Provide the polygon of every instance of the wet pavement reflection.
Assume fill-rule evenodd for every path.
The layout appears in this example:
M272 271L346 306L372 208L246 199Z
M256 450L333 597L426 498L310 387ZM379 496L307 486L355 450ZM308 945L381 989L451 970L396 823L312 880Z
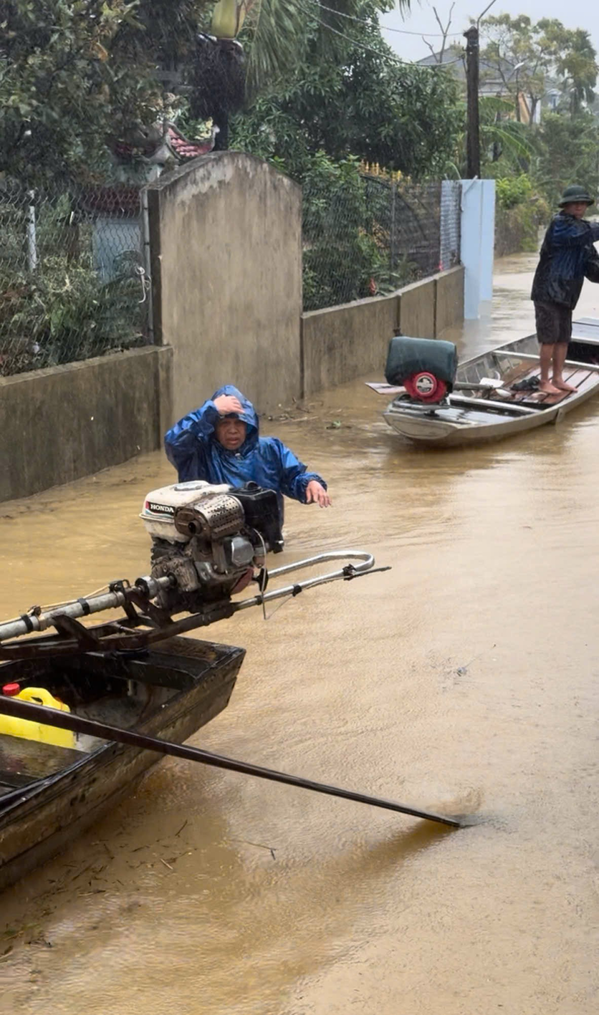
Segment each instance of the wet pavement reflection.
M490 446L422 452L393 435L379 416L385 403L360 381L322 394L306 407L263 424L328 478L335 506L328 511L288 505L286 560L329 548L366 548L392 571L313 591L284 606L266 622L251 610L210 630L210 638L248 648L230 707L191 742L246 760L433 809L476 814L480 822L457 832L363 806L169 759L160 763L128 799L54 860L3 895L0 940L3 1010L39 1015L146 1015L218 1013L237 1015L438 1015L588 1015L597 1008L597 726L599 654L595 598L599 541L599 404L591 401L561 423ZM133 578L148 570L148 541L138 515L145 492L175 477L158 452L73 485L0 507L0 615L95 589L118 576ZM493 309L452 336L465 356L534 330L528 292L534 256L501 261ZM579 312L599 318L599 294L586 284Z

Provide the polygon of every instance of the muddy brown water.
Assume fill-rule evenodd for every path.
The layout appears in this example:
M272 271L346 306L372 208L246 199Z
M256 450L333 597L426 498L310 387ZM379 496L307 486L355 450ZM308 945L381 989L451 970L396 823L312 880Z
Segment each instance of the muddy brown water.
M247 760L428 807L475 813L481 822L458 833L376 809L172 760L162 761L127 800L49 864L1 896L0 1010L42 1015L147 1015L221 1013L236 1015L488 1015L589 1015L597 1010L598 833L597 744L598 674L599 406L592 401L557 427L468 451L418 452L392 435L379 416L384 402L358 381L313 400L307 413L265 424L328 478L335 504L329 512L288 505L286 560L331 547L368 548L393 571L313 591L285 606L266 622L251 612L212 628L211 638L247 647L247 657L229 708L191 742ZM0 507L0 615L93 589L116 577L135 577L147 570L148 541L137 516L145 492L174 478L158 452L71 486ZM464 327L462 350L468 354L531 330L531 306L525 299L532 259L520 256L501 263L492 318ZM579 310L599 316L599 300L587 285Z

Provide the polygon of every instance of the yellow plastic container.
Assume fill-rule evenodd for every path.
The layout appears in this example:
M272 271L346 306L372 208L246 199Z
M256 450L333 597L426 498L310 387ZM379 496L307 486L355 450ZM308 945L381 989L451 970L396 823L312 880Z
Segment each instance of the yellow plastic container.
M76 748L75 735L70 731L53 727L37 722L4 715L0 715L0 734L8 735L73 749ZM69 706L59 701L45 688L26 687L13 697L63 711L70 712Z

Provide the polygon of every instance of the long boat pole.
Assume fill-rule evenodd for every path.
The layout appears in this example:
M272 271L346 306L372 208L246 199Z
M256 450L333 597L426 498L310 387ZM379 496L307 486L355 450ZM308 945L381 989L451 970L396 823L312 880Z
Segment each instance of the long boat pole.
M0 695L0 713L92 736L138 748L145 749L195 762L321 793L405 814L454 827L462 827L462 822L456 817L451 817L417 809L396 802L298 777L189 746L173 743L50 708L26 702L17 698Z

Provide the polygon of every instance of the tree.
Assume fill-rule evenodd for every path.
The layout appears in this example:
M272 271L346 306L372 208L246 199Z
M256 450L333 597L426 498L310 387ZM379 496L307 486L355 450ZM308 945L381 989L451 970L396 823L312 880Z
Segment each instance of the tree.
M302 60L294 75L274 94L259 98L252 108L235 121L234 145L280 163L300 181L311 166L311 157L320 150L337 161L351 154L416 177L439 175L452 152L461 117L455 80L442 69L423 68L398 61L381 37L378 22L379 6L372 0L361 0L356 21L315 7L314 15L306 20Z
M455 2L452 2L447 16L447 20L444 26L436 6L432 8L435 18L440 29L440 35L442 39L441 47L433 46L424 35L422 38L428 48L435 63L441 65L443 64L446 51L450 51L452 48L451 44L448 45L448 39L452 23L452 18ZM461 53L463 57L463 49Z
M177 105L185 103L181 95L188 92L192 115L197 119L214 119L219 127L218 147L227 147L228 117L258 95L292 80L310 42L325 32L324 20L340 23L340 17L330 15L314 0L216 0L149 0L4 0L0 48L0 170L31 181L54 176L96 179L111 172L107 140L143 139L155 123L170 114L167 93L177 93ZM363 0L329 0L350 18ZM380 42L376 15L390 0L371 1L368 12ZM236 36L241 32L245 53Z
M371 296L374 292L391 291L412 280L413 266L393 263L390 254L391 237L386 227L389 211L390 187L382 181L380 186L374 185L374 193L360 172L358 160L351 158L334 162L321 152L311 159L310 167L303 177L303 309L310 310Z
M150 64L158 78L165 85L179 84L185 68L194 58L199 28L206 30L210 23L210 13L214 5L214 0L134 0L134 16L121 24L114 45L122 57L127 57L137 68Z
M583 100L592 101L593 89L599 70L596 54L587 31L566 29L558 19L542 19L535 24L525 14L514 18L507 14L485 18L481 23L481 36L487 42L481 53L482 72L481 80L497 80L505 94L512 96L517 121L521 119L520 95L527 97L530 114L530 124L534 121L537 108L544 98L553 77L557 78L562 93L569 95L570 108L579 108Z
M0 16L0 171L33 182L51 178L101 179L111 172L107 141L142 137L167 113L166 93L182 93L195 83L197 115L208 118L215 112L238 108L244 100L246 68L251 90L264 85L266 76L281 72L283 64L290 65L293 37L297 37L303 17L299 0L265 0L255 3L245 28L252 56L247 67L240 46L225 37L216 40L208 35L212 27L224 37L229 31L222 4L244 7L234 0L186 0L4 0ZM233 31L240 27L243 19L237 18Z
M597 55L587 32L582 30L578 30L568 34L570 38L570 46L560 43L560 53L556 62L557 70L561 78L560 85L563 94L573 115L579 112L585 104L592 107L595 99L594 89L598 75Z
M303 241L304 307L313 309L396 289L417 276L418 265L393 255L394 207L403 208L400 183L384 179L364 179L359 158L420 178L440 178L454 147L462 116L457 99L457 82L443 70L421 68L399 62L381 38L378 22L379 6L372 0L361 0L350 17L307 1L312 4L313 15L306 19L299 66L275 92L259 97L249 110L234 117L232 145L267 159L303 185Z
M599 193L599 123L592 113L584 111L574 117L549 114L545 117L538 135L539 153L534 165L534 180L552 207L556 207L561 193L567 185L574 182L583 185L593 194Z
M526 170L536 151L536 138L523 123L519 122L513 118L513 108L511 102L503 98L488 95L479 97L481 159L482 175L488 177L519 174ZM447 173L460 178L464 177L466 170L466 107L463 103L463 116L460 130L456 133L455 152L447 167Z
M246 92L246 70L243 50L236 40L220 39L209 36L201 36L198 42L198 48L190 74L191 90L189 103L192 116L201 120L212 119L218 128L215 147L218 150L226 150L229 146L229 125L230 117L244 107Z
M0 170L30 183L51 177L77 176L87 178L106 170L108 137L124 135L134 122L155 120L160 103L160 92L150 75L148 63L134 66L115 45L120 29L135 30L134 5L121 0L10 0L3 4L3 31L0 42Z
M218 148L226 147L229 117L258 95L289 88L306 62L308 49L320 60L320 73L327 62L342 60L347 52L347 34L358 40L363 17L368 20L366 38L378 49L369 69L362 60L363 73L381 74L380 61L391 57L379 34L378 15L392 0L328 0L340 13L332 13L317 0L216 0L141 0L5 0L0 50L0 170L32 182L53 177L98 180L111 173L108 141L148 138L148 132L170 115L172 92L177 93L175 106L185 105L184 92L195 119L214 119L220 129ZM380 135L389 129L390 117L373 103L369 114ZM400 122L401 130L410 141L418 135L419 123ZM346 96L356 109L360 103L358 75L353 96L346 88ZM381 103L396 99L384 85L378 92ZM416 78L404 81L404 90L421 84ZM245 53L236 37L242 30Z
M213 118L219 127L217 147L228 147L229 117L261 93L271 93L288 84L302 64L308 45L318 39L317 45L321 50L326 28L342 36L336 24L346 31L349 22L360 22L365 14L375 20L372 27L378 40L382 42L376 14L393 6L390 0L372 0L367 9L364 0L331 0L323 5L315 0L263 0L218 0L213 12L209 34L201 38L192 78L191 108L194 115ZM400 8L409 9L410 0L398 0Z

